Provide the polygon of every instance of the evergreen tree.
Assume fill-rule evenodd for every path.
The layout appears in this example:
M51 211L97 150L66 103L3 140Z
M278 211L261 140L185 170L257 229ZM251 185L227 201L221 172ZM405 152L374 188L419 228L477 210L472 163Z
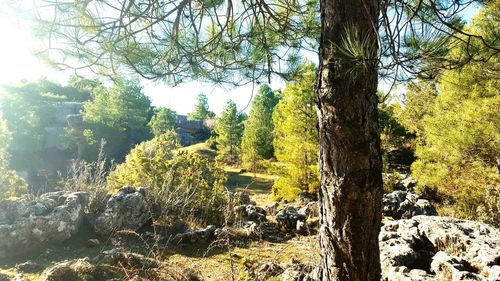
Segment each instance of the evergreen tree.
M208 103L208 99L205 94L201 93L197 95L197 102L194 109L192 113L188 114L188 119L191 120L205 120L205 119L214 117L216 115L211 111L210 111Z
M102 86L96 87L92 93L92 100L84 104L83 111L83 117L85 129L84 134L87 144L84 157L91 160L96 160L99 152L101 138L104 139L109 145L105 146L105 153L110 157L119 161L122 160L132 146L150 137L149 130L147 126L151 102L148 97L144 95L138 81L130 81L118 79L113 86L109 89Z
M25 181L17 175L15 171L9 169L9 160L10 156L7 149L12 139L6 122L0 113L0 143L2 144L0 147L0 200L11 197L19 196L27 192L27 185Z
M444 56L448 50L459 45L471 45L471 41L481 42L482 46L498 52L497 44L475 34L463 31L463 21L459 20L460 13L467 13L470 3L497 3L493 1L418 1L336 0L260 2L242 1L236 5L231 1L210 1L195 5L179 0L164 6L162 1L124 1L116 6L103 1L85 1L51 2L43 7L58 14L39 12L50 39L56 38L63 41L65 48L58 51L64 55L73 54L84 65L103 70L115 70L115 64L120 63L144 77L152 79L165 79L174 83L189 79L240 84L277 75L288 78L298 74L298 55L301 50L317 49L319 56L317 81L315 85L320 154L321 186L320 193L322 230L320 234L321 263L318 275L320 280L379 280L381 272L378 235L380 230L382 206L382 170L376 93L379 76L392 77L396 80L413 78L419 76L432 77L440 67L452 68L476 59L469 52L457 60L451 61ZM56 50L48 49L49 56ZM67 67L66 60L59 62ZM480 58L487 60L493 56Z
M244 115L238 111L235 103L231 100L227 102L227 103L218 119L216 120L215 131L217 135L217 144L218 154L216 158L217 161L227 164L238 164L240 161L240 148L243 131L243 123Z
M169 108L161 107L155 110L155 115L153 116L148 124L149 127L154 136L156 137L170 130L175 130L177 125L177 113Z
M255 171L258 167L258 162L263 159L269 159L274 155L273 140L273 134L274 126L272 120L272 112L279 99L268 85L263 85L260 88L252 103L252 108L250 112L249 117L245 122L244 130L242 140L242 157L243 165L253 171Z
M280 177L273 186L273 194L275 199L296 200L299 194L304 193L316 196L319 188L318 151L317 117L314 105L315 99L313 87L315 79L314 69L312 65L306 65L304 74L299 78L297 82L288 83L284 91L283 96L276 107L273 116L275 131L274 147L276 156L280 163L284 164Z

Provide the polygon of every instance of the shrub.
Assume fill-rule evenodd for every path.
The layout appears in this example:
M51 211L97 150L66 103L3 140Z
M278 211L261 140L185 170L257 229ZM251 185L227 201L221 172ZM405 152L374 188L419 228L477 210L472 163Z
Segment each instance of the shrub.
M201 224L214 224L219 225L224 222L224 212L226 202L224 188L225 178L223 170L217 167L214 162L196 153L188 153L182 152L176 155L174 151L178 146L178 139L176 133L172 131L137 145L127 156L125 162L117 166L108 177L108 188L115 191L124 185L128 185L148 187L153 198L162 208L164 216L175 216L181 219L195 221Z
M89 203L87 206L87 212L92 215L99 215L104 211L110 195L106 187L106 178L108 174L108 168L106 164L106 161L103 150L104 142L102 142L100 152L97 160L93 162L87 162L83 160L73 160L69 166L67 173L64 177L60 176L60 180L58 184L59 189L71 191L83 191L89 193ZM112 162L111 167L114 166Z

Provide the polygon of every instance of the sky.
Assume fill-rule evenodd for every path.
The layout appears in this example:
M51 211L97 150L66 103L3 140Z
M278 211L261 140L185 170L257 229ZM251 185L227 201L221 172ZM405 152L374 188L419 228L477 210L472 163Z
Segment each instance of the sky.
M31 33L30 29L21 22L15 15L3 12L0 2L0 36L3 40L0 44L0 85L19 82L23 79L30 80L35 80L41 77L45 77L50 80L59 82L64 85L72 71L59 71L52 68L35 56L35 50L41 45ZM232 99L240 110L248 112L252 96L257 92L259 85L248 85L236 88L215 86L207 83L190 82L174 87L170 87L161 82L143 80L144 93L149 96L154 106L165 106L174 110L181 114L186 114L193 110L197 95L202 92L207 94L211 110L219 114L228 100ZM272 89L284 88L284 82L275 80L271 85ZM467 11L471 14L478 10L473 8ZM381 84L382 91L390 86Z
M0 44L0 85L19 82L24 79L31 81L43 77L64 85L72 71L59 71L52 68L43 61L37 58L35 54L40 45L36 38L32 35L30 29L12 14L2 13L0 4L0 38L4 38ZM170 87L160 82L155 82L147 80L142 80L144 92L151 99L153 106L165 106L174 110L181 114L187 114L193 110L197 95L202 92L208 96L210 109L217 114L221 112L228 100L232 99L240 110L248 112L253 94L257 93L259 85L249 84L245 86L236 88L215 86L209 83L187 82L175 87ZM284 87L284 83L280 81L272 81L271 88L276 89Z

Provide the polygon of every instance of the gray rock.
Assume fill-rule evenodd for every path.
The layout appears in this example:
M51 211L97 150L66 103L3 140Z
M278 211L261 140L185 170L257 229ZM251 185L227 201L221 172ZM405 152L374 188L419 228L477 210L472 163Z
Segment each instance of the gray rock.
M290 231L293 231L297 229L297 222L300 221L305 222L306 218L305 215L299 213L297 209L294 205L287 205L284 209L280 210L276 215L276 220L280 228Z
M146 189L142 188L137 188L129 186L125 186L120 189L117 194L110 198L107 203L105 212L98 217L94 222L94 226L96 233L103 234L109 234L119 230L131 230L136 231L142 227L151 220L152 216L151 207L148 201Z
M88 239L87 242L87 247L91 248L98 247L100 245L100 241L97 239Z
M88 202L88 194L84 192L70 192L60 191L43 194L40 198L31 200L27 197L16 200L6 200L0 201L0 258L12 255L12 253L20 254L46 246L50 244L62 242L78 232L84 217L84 209Z
M40 271L43 269L41 265L37 263L30 260L16 265L16 269L20 270L21 272L28 273L32 273Z
M267 221L266 215L266 211L263 208L250 204L246 205L242 205L234 207L234 212L236 216L236 221L242 222L244 221L248 221L263 222Z
M397 190L401 190L409 192L413 192L414 189L416 185L416 183L415 179L407 174L401 174L402 178L398 183L396 183L394 188Z
M183 233L179 233L174 236L173 241L176 243L195 243L199 241L208 241L213 240L216 236L216 232L218 229L213 225L209 225L203 229L193 230L189 230Z
M319 207L318 202L314 201L312 202L310 202L303 207L299 209L298 213L306 217L306 219L311 218L315 218L319 217Z
M410 219L393 221L382 227L379 237L383 280L498 280L499 270L498 262L500 258L500 232L495 228L478 222L462 220L447 217L429 216L415 216Z
M418 195L406 192L407 191L395 191L388 194L383 195L383 212L384 216L391 217L395 219L407 219L417 215L426 215L433 216L437 215L437 212L433 206L428 202L430 201L420 198Z

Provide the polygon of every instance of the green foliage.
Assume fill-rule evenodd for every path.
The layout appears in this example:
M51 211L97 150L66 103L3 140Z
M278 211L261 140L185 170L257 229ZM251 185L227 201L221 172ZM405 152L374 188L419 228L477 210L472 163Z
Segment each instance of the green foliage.
M2 101L1 105L1 111L11 131L13 140L10 150L12 154L23 156L32 154L42 150L44 145L45 132L45 128L51 126L55 121L56 103L67 100L66 96L56 94L45 91L52 88L56 88L55 84L43 79L33 83L24 83L18 86L5 86L3 92L0 97Z
M421 122L424 116L428 115L431 111L432 105L438 94L437 91L437 84L433 81L417 81L419 82L409 83L407 91L404 110L399 110L397 113L397 119L406 129L420 137L424 137L424 129Z
M484 209L485 203L484 195L500 185L500 177L498 165L498 155L500 155L500 131L498 125L500 118L500 84L496 74L498 69L499 62L498 57L492 57L489 61L471 63L459 70L450 70L444 72L438 85L439 93L430 106L419 123L421 140L418 144L416 151L418 159L412 166L412 173L421 187L433 188L454 198L457 202L454 207L456 215L471 219L477 217L479 210ZM491 21L499 16L499 9L486 9L475 19L471 28L481 30L482 25L493 29L481 31L486 36L496 35L500 39L500 27L488 25L484 22ZM461 56L464 49L450 55L453 57Z
M0 113L0 142L2 145L0 148L0 199L19 196L23 194L27 193L27 185L25 181L21 178L13 171L9 169L9 154L7 150L8 145L11 141L11 134L7 127L6 121L3 119Z
M234 102L229 100L216 122L215 131L217 135L217 145L218 153L216 160L219 162L227 164L238 164L240 161L240 152L241 140L243 132L243 123L244 115L239 112Z
M272 113L279 99L268 85L263 85L260 88L252 103L252 108L248 119L245 123L241 146L242 148L242 157L243 165L253 171L257 171L260 160L272 158L274 154L273 139L273 134L274 126L272 122Z
M108 177L108 188L115 191L125 185L141 186L148 187L155 198L166 211L165 216L175 215L185 219L192 219L204 224L214 224L219 225L224 222L223 214L225 205L224 184L226 179L223 170L217 167L215 163L196 153L188 153L182 152L176 155L174 151L178 146L178 137L174 131L169 131L153 139L139 144L128 154L124 163L117 166Z
M188 119L191 120L204 120L208 118L212 118L216 115L211 111L210 111L208 103L208 99L205 94L201 93L197 95L197 102L194 109L192 113L188 114Z
M110 146L105 146L104 151L110 158L119 160L123 159L130 148L135 144L149 138L150 134L147 126L151 102L147 96L145 96L138 81L130 81L118 79L112 87L107 89L102 86L95 87L92 93L92 100L84 104L83 112L85 145L85 158L94 161L97 157L99 153L100 143L103 138Z
M315 99L314 86L315 78L314 67L311 65L307 65L303 74L297 82L288 83L283 94L283 98L279 102L273 114L273 121L275 128L275 132L274 145L276 157L283 166L278 167L280 177L273 186L273 195L275 199L295 200L300 193L306 193L315 196L319 189L319 174L318 163L319 151L318 147L317 118L315 107Z
M399 171L408 169L414 159L415 139L415 134L408 132L404 126L398 121L397 114L402 111L399 103L390 103L384 102L379 104L378 109L378 118L381 142L381 147L383 155L383 171L386 173L390 173L397 172L393 175L384 175L384 189L388 191L392 190L395 180L399 180Z
M155 109L155 113L149 122L148 126L155 137L157 137L165 133L170 130L175 130L177 122L177 113L169 108L162 107Z
M164 175L166 171L166 162L172 159L174 155L174 150L179 147L179 142L177 134L173 131L170 131L151 140L140 143L134 147L126 157L125 162L117 166L115 170L111 172L108 178L108 188L115 191L125 185L143 186L150 187L162 187L165 181Z

